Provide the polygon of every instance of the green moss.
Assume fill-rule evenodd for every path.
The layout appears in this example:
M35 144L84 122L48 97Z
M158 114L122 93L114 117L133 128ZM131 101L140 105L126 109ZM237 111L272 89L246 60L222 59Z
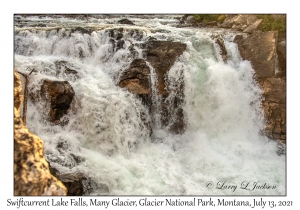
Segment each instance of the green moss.
M198 22L207 23L212 21L216 21L221 23L225 20L226 16L225 15L217 14L195 14L193 15L196 21Z
M266 31L278 31L279 35L285 33L286 33L286 15L275 15L267 14L263 14L261 15L257 15L256 14L257 18L262 19L262 22L259 24L258 29L265 32Z

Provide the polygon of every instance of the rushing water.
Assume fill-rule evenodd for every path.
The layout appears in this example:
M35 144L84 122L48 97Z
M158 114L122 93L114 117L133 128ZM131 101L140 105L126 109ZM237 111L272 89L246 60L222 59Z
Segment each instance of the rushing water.
M176 28L179 20L171 16L129 16L135 25L121 25L116 22L122 18L115 16L93 16L88 18L46 17L27 17L15 16L15 68L21 72L27 73L35 69L29 78L29 92L34 94L39 91L42 79L63 80L69 81L75 92L70 112L64 117L69 119L68 125L54 125L46 121L43 115L43 104L28 101L27 127L44 141L46 158L62 173L85 173L89 178L85 187L86 194L97 195L273 195L282 195L286 194L285 171L285 156L276 154L277 143L259 134L264 127L264 121L261 107L261 90L253 79L254 72L249 61L243 61L233 40L236 33L226 30L210 29ZM172 134L160 124L161 111L160 102L161 98L157 95L155 70L147 63L151 70L152 99L155 109L151 116L147 109L137 97L117 85L122 74L134 59L144 57L140 46L150 38L186 43L187 50L178 58L168 73L168 88L170 93L167 99L171 113L173 100L178 91L178 84L184 82L184 97L182 107L184 111L186 129L184 133L179 135ZM119 49L111 43L110 30L123 27L123 46ZM222 60L219 47L213 39L217 35L223 39L228 55L227 63ZM152 120L153 135L149 136L149 131L141 119L142 112L147 120ZM76 26L92 31L88 33L72 31ZM63 70L68 68L77 70L77 74L65 74ZM264 187L258 187L252 190L255 182ZM228 189L229 185L238 187ZM59 67L58 62L65 63ZM268 184L273 187L267 189Z

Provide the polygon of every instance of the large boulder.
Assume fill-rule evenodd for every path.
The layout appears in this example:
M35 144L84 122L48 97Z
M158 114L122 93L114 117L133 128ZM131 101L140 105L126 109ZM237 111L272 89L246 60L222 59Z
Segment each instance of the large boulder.
M228 15L221 25L221 27L226 28L230 28L235 30L242 31L246 33L251 33L255 31L255 30L258 26L261 23L262 19L258 19L255 15L246 14L248 15L242 14L244 15Z
M150 68L146 65L146 61L142 59L136 59L134 60L133 60L128 69L124 71L120 78L119 86L123 88L125 88L126 87L128 91L134 94L144 95L143 94L149 95L151 93L150 76Z
M136 95L142 100L143 104L149 107L151 107L151 88L150 73L150 69L147 65L145 60L141 59L134 59L131 64L129 68L124 71L120 78L119 86L122 88L126 88L129 92ZM142 112L141 114L141 118L144 123L148 129L150 133L151 136L152 133L152 129L150 123L145 115L146 114Z
M45 79L41 87L41 98L45 100L49 110L49 120L57 124L60 123L60 120L63 115L66 114L69 108L75 94L75 93L72 87L68 81L54 81L46 79Z
M60 180L61 180L68 190L67 195L70 196L80 196L84 195L84 184L83 182L87 179L85 175L81 173L66 173L62 174L59 174L55 176Z
M172 66L176 60L186 49L186 44L177 42L167 41L160 41L152 40L154 41L149 41L146 45L146 59L156 71L158 82L158 90L161 95L165 96L168 94L165 87L165 77L167 72Z
M133 22L127 19L123 19L116 21L121 24L134 25L135 25Z
M134 59L129 68L124 71L120 78L119 86L126 89L130 92L139 96L144 104L148 106L150 114L153 116L156 109L154 106L160 106L162 119L160 119L164 126L169 126L169 130L173 133L182 133L185 129L185 123L183 111L181 106L183 102L183 98L184 84L176 84L181 88L173 100L172 104L168 103L171 100L167 100L169 93L167 86L168 80L167 73L173 65L176 60L186 49L186 44L169 41L158 41L154 39L149 39L147 43L144 44L144 53L146 60L143 59ZM146 61L152 66L157 76L157 91L161 100L161 105L156 100L154 103L152 95L155 91L152 90L150 74L151 74L150 68L147 64ZM149 127L150 132L152 132L149 122L145 122L147 127ZM171 115L173 120L170 123Z
M262 32L258 31L253 34L244 39L243 40L242 35L237 35L234 41L238 44L239 51L242 57L247 60L250 60L253 67L255 71L257 79L267 78L275 76L275 72L277 68L276 63L276 57L277 41L278 33L273 31L267 32Z
M176 84L179 88L179 92L176 93L175 98L171 101L174 103L170 104L168 98L170 91L167 86L169 82L167 77L167 73L171 68L175 62L178 57L186 50L186 44L177 42L167 41L162 41L150 40L146 45L146 59L151 65L154 69L156 73L158 82L158 94L160 94L162 101L161 108L162 106L162 117L161 121L163 126L169 126L170 132L177 134L183 133L186 127L182 107L184 95L184 84Z
M286 66L285 59L285 45L278 47L278 31L263 32L257 31L245 38L241 36L236 36L235 41L238 45L240 53L243 59L251 61L251 63L255 71L255 77L263 91L263 99L262 104L265 112L266 126L265 133L269 138L285 142L286 140L286 89L285 66ZM281 53L279 57L279 52Z
M20 102L22 102L22 87L19 75L18 75L16 71L14 73L14 196L21 196L56 195L63 196L67 194L67 190L63 184L55 177L51 174L49 169L49 165L44 156L44 148L43 141L37 136L31 133L24 124L20 116Z

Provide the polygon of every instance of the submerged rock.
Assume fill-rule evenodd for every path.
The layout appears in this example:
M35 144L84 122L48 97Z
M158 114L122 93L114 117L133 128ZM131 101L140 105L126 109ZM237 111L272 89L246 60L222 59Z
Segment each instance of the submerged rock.
M14 106L14 196L22 196L55 195L59 195L61 196L66 195L67 191L64 185L55 177L51 174L49 169L49 165L44 156L44 148L43 141L37 136L31 133L23 123L20 117L20 101L22 101L22 94L21 82L19 76L15 70L14 77L14 97L15 101Z

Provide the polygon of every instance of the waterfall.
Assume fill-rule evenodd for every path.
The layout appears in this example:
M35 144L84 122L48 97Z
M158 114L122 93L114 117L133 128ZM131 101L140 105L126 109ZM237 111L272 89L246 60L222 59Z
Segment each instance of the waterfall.
M264 127L264 119L261 104L261 90L254 79L254 72L249 61L241 60L237 46L233 41L235 33L231 31L222 29L180 28L176 27L179 21L171 16L129 17L136 25L122 25L117 22L122 18L113 16L109 18L94 15L87 19L72 19L62 16L50 17L18 17L15 26L15 69L23 73L28 73L34 69L29 78L28 89L31 95L27 109L27 127L45 142L45 156L60 173L81 172L89 177L86 187L86 194L91 195L284 195L286 190L285 175L285 156L276 154L277 144L259 133ZM151 39L178 42L186 44L186 50L178 57L165 76L167 96L162 98L157 88L157 74L150 62L146 62L150 72L152 109L148 108L138 96L118 86L121 76L135 59L145 59L144 44ZM68 81L76 92L69 111L64 117L69 122L64 125L50 123L45 117L45 107L41 101L39 92L43 79ZM241 184L245 181L251 183L257 182L276 187L271 189L263 188L252 190L240 189ZM176 121L182 117L185 128L183 133L175 134L169 130ZM228 57L225 62L222 58L220 48L214 39L217 34L224 42ZM235 191L218 189L219 182L239 186ZM162 123L163 102L170 114L166 124ZM207 182L215 183L215 188L207 189ZM152 134L145 122L151 122Z

